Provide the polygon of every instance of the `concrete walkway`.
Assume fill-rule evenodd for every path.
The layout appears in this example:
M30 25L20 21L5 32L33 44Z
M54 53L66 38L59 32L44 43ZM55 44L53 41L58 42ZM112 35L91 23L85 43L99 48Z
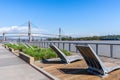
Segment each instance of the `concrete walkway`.
M0 80L50 80L50 79L41 73L36 70L28 64L22 60L18 57L16 56L12 53L5 49L4 47L0 46Z

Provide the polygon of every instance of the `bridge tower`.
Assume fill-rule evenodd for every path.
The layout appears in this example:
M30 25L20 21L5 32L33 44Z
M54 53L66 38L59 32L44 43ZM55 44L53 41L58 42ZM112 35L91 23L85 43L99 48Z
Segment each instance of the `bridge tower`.
M3 41L5 41L5 33L3 33Z
M29 42L33 41L32 40L31 28L31 25L29 20L28 22L28 32Z
M59 41L63 40L61 38L61 28L59 28Z

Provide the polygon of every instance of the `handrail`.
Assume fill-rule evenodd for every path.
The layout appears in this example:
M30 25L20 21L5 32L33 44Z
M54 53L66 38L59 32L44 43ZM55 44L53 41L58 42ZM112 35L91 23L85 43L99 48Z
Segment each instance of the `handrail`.
M34 42L29 42L33 44L36 43L40 44L37 46L45 48L50 46L47 44L53 43L57 45L57 47L60 47L60 43L61 44L63 45L61 46L63 50L64 49L66 48L66 44L69 44L67 46L67 50L72 51L71 49L73 49L72 46L75 45L73 46L80 45L87 45L88 44L96 46L95 47L96 54L101 55L100 51L100 47L98 46L107 45L108 46L108 50L106 50L110 53L107 54L107 57L118 58L120 58L120 56L115 57L114 55L115 55L113 48L114 50L114 46L120 46L120 41L119 43L115 42L115 44L113 40L113 42L108 42L94 41L38 41L40 42L32 41ZM73 51L77 52L76 53L78 52L77 49ZM102 56L106 56L106 54L103 55L102 53ZM118 53L120 53L119 51ZM72 44L74 45L71 45Z
M120 55L118 53L120 53L119 49L120 50L119 48L120 48L120 41L118 41L118 44L116 40L115 42L113 41L112 43L111 41L109 42L109 41L105 41L104 43L103 41L32 41L32 42L24 42L24 43L27 43L31 45L35 45L39 47L48 48L49 47L49 44L53 43L54 44L59 48L65 49L69 51L73 52L73 51L77 53L79 51L75 48L76 45L86 45L89 44L89 45L93 45L93 48L95 49L96 52L96 54L101 55L100 51L101 52L101 48L103 48L102 50L103 50L102 52L105 53L105 54L102 54L102 56L106 56L106 54L107 54L107 57L118 58L120 59ZM107 45L107 50L105 49L104 48L106 48L106 46L103 45ZM117 49L114 47L119 46L119 47L117 47ZM107 53L103 51L107 51ZM115 50L117 50L116 52ZM100 47L103 46L103 47ZM19 43L19 42L18 42Z
M108 43L101 42L97 43L99 42L95 42L91 41L93 42L89 41L38 41L41 42L47 42L54 43L52 42L57 43L65 43L78 44L97 44L101 45L99 44L104 45L120 45L120 43L112 43L106 42ZM37 41L33 41L31 42L35 42Z

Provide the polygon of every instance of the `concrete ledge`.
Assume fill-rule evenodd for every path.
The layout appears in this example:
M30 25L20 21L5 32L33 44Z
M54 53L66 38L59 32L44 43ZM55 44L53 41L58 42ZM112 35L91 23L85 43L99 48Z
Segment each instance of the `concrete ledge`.
M17 56L19 56L20 51L18 50L14 50L14 52L13 53Z
M14 50L13 48L9 48L7 46L6 50L8 48L8 50L15 54L17 56L19 56L19 50Z
M30 64L33 64L34 62L34 57L28 56L30 55L25 54L22 52L20 52L19 55L19 57L23 59L25 61Z
M9 47L9 48L6 46L5 45L6 50L8 48L8 50L15 54L17 56L18 56L28 63L31 64L35 63L34 62L34 57L32 57L22 52L15 50L14 49Z

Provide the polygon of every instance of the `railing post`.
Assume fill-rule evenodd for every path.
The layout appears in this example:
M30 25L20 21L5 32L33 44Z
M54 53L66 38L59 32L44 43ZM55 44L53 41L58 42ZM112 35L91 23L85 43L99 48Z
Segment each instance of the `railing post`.
M45 41L44 43L44 49L45 47Z
M59 41L58 44L58 48L60 48L59 45Z
M41 48L43 48L43 45L41 41L40 44Z
M41 42L39 42L39 47L41 47Z
M113 57L113 46L114 45L110 44L110 57Z
M71 44L69 42L69 51L71 51Z
M75 48L76 50L76 54L78 52L77 48ZM77 44L76 42L75 46L79 45Z
M55 42L52 43L55 45Z
M65 44L66 43L63 43L63 50L65 47L64 48Z
M42 48L43 48L43 42L40 43Z
M96 53L98 56L98 44L96 44Z
M39 47L40 49L40 42L38 42Z
M47 48L49 48L49 45L47 41Z
M44 48L46 48L45 43L44 41Z

